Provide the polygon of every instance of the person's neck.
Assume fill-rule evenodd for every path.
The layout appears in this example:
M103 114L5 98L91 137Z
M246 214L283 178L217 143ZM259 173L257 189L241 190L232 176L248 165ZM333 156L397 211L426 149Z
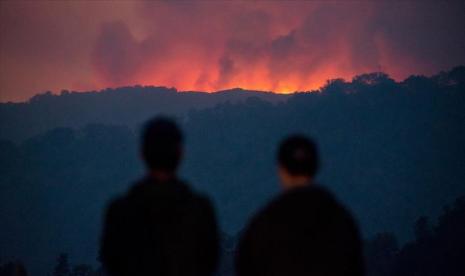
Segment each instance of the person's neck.
M312 178L311 178L307 176L293 176L293 177L287 180L286 186L286 190L291 190L297 188L306 187L312 184Z
M175 178L175 174L174 172L170 172L157 170L154 170L150 171L150 177L154 179L158 182L167 182L174 179Z

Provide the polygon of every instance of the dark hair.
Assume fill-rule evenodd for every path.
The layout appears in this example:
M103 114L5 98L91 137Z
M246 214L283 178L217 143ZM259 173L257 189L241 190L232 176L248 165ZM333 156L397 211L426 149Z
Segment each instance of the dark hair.
M183 136L180 130L174 121L165 117L157 117L147 122L147 123L144 129L142 137L142 152L144 160L149 168L172 172L178 167L181 157L181 149L183 140Z
M284 140L280 145L277 156L279 164L287 170L290 174L295 175L304 175L313 177L316 173L318 169L319 165L318 151L315 143L309 138L303 135L293 135Z

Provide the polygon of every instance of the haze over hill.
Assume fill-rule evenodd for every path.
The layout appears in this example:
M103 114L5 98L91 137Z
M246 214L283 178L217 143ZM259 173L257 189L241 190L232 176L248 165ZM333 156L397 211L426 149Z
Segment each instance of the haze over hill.
M160 113L168 113L175 116L183 117L191 110L208 108L224 102L236 103L251 97L256 97L271 103L283 102L291 96L277 93L245 90L239 88L209 93L189 91L179 92L173 88L146 86L135 86L106 89L101 91L79 92L63 90L58 96L49 91L37 95L22 103L0 103L0 139L8 139L16 141L20 141L55 127L82 127L91 123L126 125L132 128L142 123L148 118Z
M215 202L223 231L234 236L254 212L277 192L278 187L275 172L275 148L280 139L291 133L300 132L314 137L320 146L323 165L317 180L332 190L355 213L366 239L379 232L393 232L402 242L412 238L411 225L422 214L436 219L443 205L465 194L465 66L429 77L413 76L398 83L381 72L356 76L352 81L332 80L317 93L299 93L288 95L238 90L209 94L197 92L179 93L172 89L151 87L130 87L87 93L42 94L25 103L0 103L0 219L3 223L0 238L0 258L14 256L23 260L37 275L45 275L59 252L65 251L78 262L95 263L102 211L107 201L124 190L144 172L138 157L139 125L153 115L163 113L176 116L186 134L186 158L182 166L182 174L197 189L209 194Z

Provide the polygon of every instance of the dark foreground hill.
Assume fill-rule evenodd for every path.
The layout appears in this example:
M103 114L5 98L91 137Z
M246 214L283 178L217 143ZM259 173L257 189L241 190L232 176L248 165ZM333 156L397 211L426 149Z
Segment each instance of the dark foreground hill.
M210 195L215 202L223 231L233 235L242 228L252 213L278 191L274 160L276 144L289 133L300 132L313 136L320 146L323 166L318 181L328 187L353 211L361 225L365 238L370 238L380 232L392 232L403 242L412 238L411 224L421 216L438 217L443 206L465 193L465 67L460 67L431 77L413 76L399 83L380 73L361 75L348 82L334 79L317 93L300 93L288 96L243 91L227 92L217 95L160 91L140 92L159 100L148 103L130 90L150 88L127 88L104 93L44 95L22 104L1 104L1 135L13 141L0 141L0 259L18 257L39 274L50 270L58 253L66 251L75 262L95 263L102 211L108 199L125 190L143 171L138 155L138 124L154 114L162 112L178 115L179 121L186 133L186 157L181 173L198 189ZM229 101L214 97L231 97ZM200 99L194 106L192 98ZM163 100L164 95L171 100Z

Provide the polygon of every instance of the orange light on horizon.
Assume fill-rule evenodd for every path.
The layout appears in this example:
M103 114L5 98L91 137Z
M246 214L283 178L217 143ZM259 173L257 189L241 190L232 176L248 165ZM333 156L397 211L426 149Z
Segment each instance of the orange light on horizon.
M218 91L239 88L246 90L268 91L285 94L290 94L299 91L312 91L317 90L326 84L327 80L335 78L334 76L341 77L345 77L349 74L340 75L336 72L329 70L325 70L309 76L304 76L295 74L291 74L273 79L270 76L270 72L264 67L253 70L242 71L223 83L218 82L218 73L216 69L202 71L196 70L194 65L194 69L190 70L185 67L174 66L171 70L165 70L161 72L144 74L136 82L142 85L148 85L173 87L180 91L198 91L210 93ZM167 74L167 72L174 72L179 72L176 74Z

